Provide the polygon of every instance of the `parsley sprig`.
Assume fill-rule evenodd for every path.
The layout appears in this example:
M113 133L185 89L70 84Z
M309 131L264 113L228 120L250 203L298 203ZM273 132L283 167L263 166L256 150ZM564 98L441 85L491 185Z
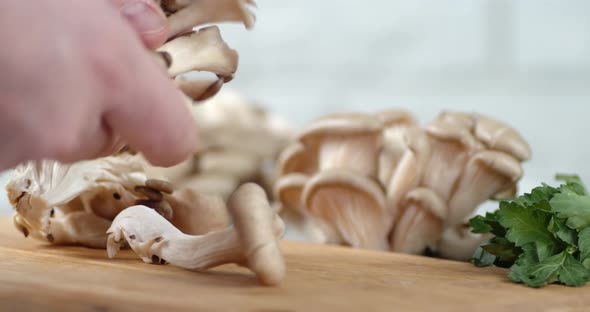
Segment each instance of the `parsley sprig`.
M531 287L540 287L553 283L559 283L571 286L581 286L590 280L590 196L586 188L578 176L558 175L557 179L566 182L558 187L552 187L545 184L534 189L529 193L510 201L502 201L498 210L470 219L471 231L493 236L476 251L471 262L478 266L488 266L493 265L510 269L508 276L512 281L525 284Z

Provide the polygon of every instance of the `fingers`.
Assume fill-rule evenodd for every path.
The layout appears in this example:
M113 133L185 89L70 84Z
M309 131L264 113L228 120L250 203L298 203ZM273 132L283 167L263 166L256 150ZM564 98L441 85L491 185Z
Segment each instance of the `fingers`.
M169 30L165 15L156 3L152 0L108 0L117 8L118 8L121 14L130 24L135 30L140 37L142 41L147 47L152 49L160 46L166 41Z
M103 76L104 82L108 89L104 92L106 109L103 118L106 125L133 149L142 152L149 161L155 165L164 166L174 165L190 157L196 148L197 138L197 130L191 113L182 93L178 90L172 80L154 60L152 55L136 40L130 40L126 35L133 37L133 32L130 28L127 34L125 27L117 28L117 39L112 41L109 47L109 53L99 53L95 57L103 60L94 63L100 67L96 71ZM117 59L112 59L108 55L117 55Z

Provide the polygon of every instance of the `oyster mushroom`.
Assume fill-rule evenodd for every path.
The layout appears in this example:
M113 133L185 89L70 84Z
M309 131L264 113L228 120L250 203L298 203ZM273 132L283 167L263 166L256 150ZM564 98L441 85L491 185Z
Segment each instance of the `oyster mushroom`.
M222 22L242 22L250 29L256 20L249 6L255 6L254 1L234 0L204 0L178 1L156 1L166 13L170 31L168 41L154 53L157 62L161 64L175 80L177 87L186 95L185 99L189 105L196 101L203 101L217 94L223 85L232 80L237 67L238 57L237 53L228 47L220 36L218 27L213 26L205 27L193 32L193 28L207 24ZM204 79L192 77L186 73L197 73L201 71L206 71L214 74Z
M443 234L438 246L437 253L442 257L446 259L461 261L467 261L471 259L475 251L486 239L490 238L489 236L485 235L471 233L469 224L463 223L446 229Z
M317 158L312 156L314 153L306 149L304 145L298 142L294 142L283 150L277 161L278 165L278 169L277 170L279 175L284 175L292 173L300 173L311 174L317 170Z
M345 169L357 172L362 175L371 176L377 176L377 159L382 137L383 124L375 117L364 114L347 113L349 114L335 114L319 119L307 126L299 136L298 139L304 146L312 151L317 151L318 165L318 170L322 171L330 169Z
M32 236L54 241L57 235L53 235L54 240L47 237L53 234L48 231L47 222L54 216L58 217L74 211L82 211L107 218L134 204L139 197L134 191L135 185L143 185L147 179L143 172L141 157L124 154L90 161L84 161L71 164L64 164L54 161L32 161L18 166L14 171L14 177L6 186L9 201L16 210L19 222L18 229L24 227ZM102 223L91 217L88 222L95 222ZM96 241L88 241L88 245L96 245ZM78 239L73 237L64 241L70 241ZM94 237L91 233L85 237ZM67 220L62 221L67 224Z
M340 169L323 170L311 178L304 188L302 198L306 212L325 234L327 241L331 243L347 244L353 247L381 250L390 249L387 240L387 235L391 229L391 219L385 208L385 198L381 186L375 181L352 170Z
M449 200L455 183L463 173L463 168L473 154L483 148L482 144L480 143L471 135L470 130L460 123L451 123L445 120L438 119L426 128L431 147L431 154L425 167L428 172L423 176L422 185L430 188L438 194L445 202Z
M234 177L228 175L211 173L201 173L190 177L189 177L181 181L177 184L179 189L185 188L194 190L200 193L208 195L217 195L224 199L228 198L231 193L239 186L239 180Z
M325 243L327 239L324 233L312 219L308 216L306 211L302 202L302 194L305 186L309 178L306 174L292 173L278 179L274 185L274 197L280 204L281 211L281 216L289 226L289 229L298 234L297 237L302 237L307 241L317 243Z
M197 167L199 172L217 173L229 175L239 180L243 180L256 175L259 168L260 158L256 155L230 149L225 149L221 150L210 150L200 156Z
M267 200L264 191L255 184L244 184L231 197L228 204L234 222L233 227L199 236L185 235L170 223L152 210L143 206L130 207L117 216L109 230L107 250L110 258L114 257L123 242L127 242L134 251L147 263L167 263L193 270L205 270L225 263L236 263L247 267L254 272L264 285L278 285L285 275L285 266L278 242L284 230L284 226L280 218L275 215Z
M517 181L522 177L523 171L519 161L515 158L502 152L492 151L481 151L472 156L468 162L463 173L449 202L449 211L445 222L449 225L455 225L460 223L474 211L479 205L500 192L514 187Z
M474 131L475 137L491 149L504 152L514 157L520 161L528 160L531 155L530 147L527 143L514 128L512 128L505 124L491 118L480 115L474 117L476 121Z
M203 101L216 95L221 89L224 83L224 80L219 78L199 79L194 79L186 77L176 77L175 80L176 85L184 94L190 98L195 101Z
M390 179L386 185L386 205L392 216L394 227L403 213L404 206L401 203L409 191L419 186L422 180L422 177L427 169L425 168L431 153L431 146L425 133L419 128L414 127L408 129L405 133L404 138L406 150Z
M402 216L395 228L391 240L392 250L396 252L400 252L412 254L422 254L427 248L432 251L436 250L438 242L442 235L444 218L447 210L446 205L439 195L427 188L416 188L408 193L402 204L405 208Z
M244 24L247 29L252 28L255 22L255 17L249 7L251 6L256 7L254 0L163 0L161 3L162 8L169 14L168 18L170 26L169 36L172 37L190 30L195 26L200 25L223 22L240 22Z
M193 189L187 188L175 191L174 196L167 195L166 198L174 209L174 213L170 222L185 234L194 235L200 235L226 228L229 224L229 215L224 200L220 196L212 195L202 194Z
M176 76L180 74L195 71L208 71L214 73L219 77L225 78L233 76L237 68L238 60L238 55L236 51L229 48L221 37L219 28L215 26L210 26L174 39L166 43L157 50L160 52L165 52L171 58L171 64L168 71L171 76Z

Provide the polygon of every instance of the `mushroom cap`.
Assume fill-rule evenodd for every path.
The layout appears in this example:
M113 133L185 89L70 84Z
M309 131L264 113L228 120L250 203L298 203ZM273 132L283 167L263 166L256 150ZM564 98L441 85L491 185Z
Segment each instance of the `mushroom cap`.
M442 220L446 217L447 211L447 206L441 198L435 193L431 189L419 187L410 191L406 196L403 204L406 205L409 203L415 203L425 209L425 211Z
M267 285L277 285L284 277L286 270L282 255L275 231L277 226L282 227L281 233L284 229L284 225L278 216L276 216L267 199L266 194L261 187L253 183L246 183L239 187L231 196L228 202L228 207L233 218L234 222L234 227L241 242L241 246L248 261L248 267L255 272L261 282Z
M253 176L258 171L260 160L257 155L247 154L243 152L229 149L224 149L220 150L209 150L199 155L198 164L198 171L204 173L216 173L230 175L240 180Z
M462 175L455 186L455 190L449 200L449 211L445 221L448 226L452 226L463 221L467 217L481 204L495 195L512 187L522 176L523 172L519 161L515 158L503 152L486 150L477 153L471 157L464 168Z
M279 175L284 175L292 173L305 173L309 174L315 172L317 169L317 157L313 157L314 153L308 149L306 149L304 145L298 142L294 142L281 152L277 161L278 166L277 170Z
M166 199L170 204L173 210L173 216L170 222L184 233L190 235L203 235L208 233L226 228L229 224L229 215L224 200L219 196L202 194L193 189L184 188L177 191L172 195L166 195Z
M171 56L172 62L168 70L169 74L174 77L180 74L192 71L209 71L221 77L230 77L236 72L238 64L238 55L236 51L231 49L223 40L218 27L214 26L210 26L188 34L176 38L162 45L158 50L161 52L166 52Z
M522 161L530 159L531 154L531 150L529 145L519 133L513 128L497 120L477 114L474 132L476 137L485 144L489 148L505 152L513 156Z
M250 6L256 7L255 0L204 0L194 1L164 0L161 4L162 9L167 13L168 17L170 31L168 36L172 37L199 26L206 24L225 22L242 22L247 29L251 29L255 25L256 17L250 9Z
M431 146L427 136L424 131L416 127L412 127L407 130L404 136L407 148L390 180L386 185L386 190L387 206L393 217L393 222L397 222L403 212L403 207L401 203L408 192L419 185L424 174L425 168L431 153Z
M513 157L503 152L493 151L481 151L476 154L471 158L470 162L474 162L480 165L485 166L491 170L496 174L498 174L508 179L509 181L514 182L520 179L523 174L523 170L519 161Z
M299 141L307 145L308 142L313 140L318 137L325 136L344 136L367 135L377 135L383 130L383 124L375 117L370 115L359 113L342 113L338 114L332 114L316 120L304 128L303 130L298 136Z
M192 176L177 183L177 188L189 188L204 194L213 195L218 195L224 198L228 198L231 193L238 187L239 181L235 177L222 174L209 173L207 174L200 174Z
M471 129L461 122L460 123L454 122L448 119L438 119L426 126L426 132L433 138L443 141L451 141L459 143L463 145L468 149L481 149L482 144L475 139L471 132Z
M475 124L475 116L470 113L451 111L444 111L439 114L438 119L447 122L457 124L466 129L470 130L474 128Z
M307 213L322 229L328 237L328 241L339 241L350 245L354 247L384 250L388 248L386 238L391 226L390 216L385 209L384 191L377 182L368 177L346 169L331 169L320 172L311 178L304 188L303 195L303 202Z
M279 201L285 209L294 210L299 212L304 213L302 206L302 193L305 185L309 179L309 176L302 174L297 173L293 173L288 175L280 177L275 183L274 188L274 192L275 199Z
M175 80L177 87L186 95L195 101L203 101L208 99L212 97L218 93L221 89L224 83L223 79L216 78L214 79L193 79L177 77Z
M397 223L392 233L391 242L393 251L415 254L422 253L425 248L429 247L434 249L442 234L443 222L447 207L445 203L436 193L429 189L420 187L409 192L402 203L404 207L403 214Z
M406 126L415 125L417 122L413 115L407 111L399 109L394 109L390 110L387 110L379 112L374 115L384 124L382 125L386 128L398 126Z

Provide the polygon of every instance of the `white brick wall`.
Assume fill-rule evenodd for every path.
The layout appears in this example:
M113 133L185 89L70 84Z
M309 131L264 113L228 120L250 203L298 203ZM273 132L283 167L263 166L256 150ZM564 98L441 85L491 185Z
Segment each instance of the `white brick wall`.
M443 109L477 111L495 116L516 126L531 143L535 157L527 164L522 189L528 189L542 181L550 181L554 172L579 172L590 184L590 148L585 143L590 128L590 1L526 0L376 0L370 1L348 0L309 0L287 1L259 0L258 22L253 32L245 32L242 27L230 25L223 27L224 38L241 54L239 74L229 86L292 120L294 125L299 126L319 115L339 110L371 111L397 106L410 108L425 123Z

